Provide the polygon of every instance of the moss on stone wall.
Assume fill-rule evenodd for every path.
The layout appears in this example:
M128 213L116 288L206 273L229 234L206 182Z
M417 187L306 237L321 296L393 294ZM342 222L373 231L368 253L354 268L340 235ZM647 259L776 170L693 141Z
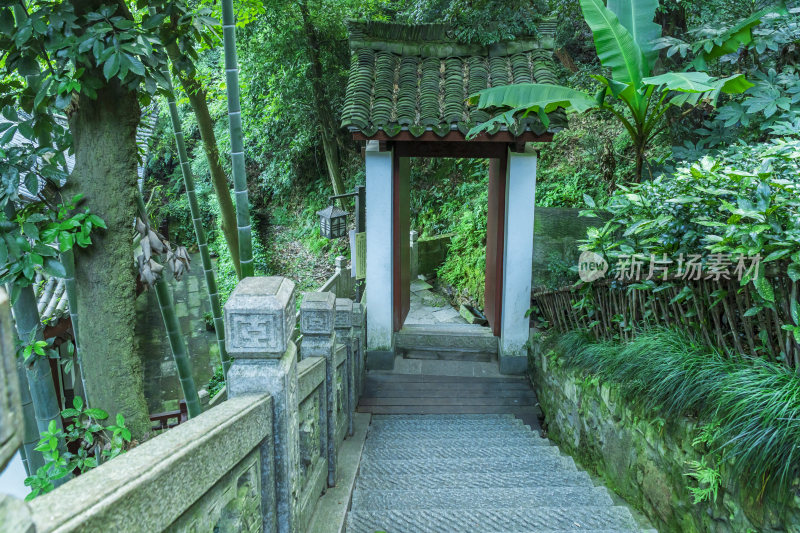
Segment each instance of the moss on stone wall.
M703 422L680 416L671 420L644 415L631 399L621 397L614 387L561 366L556 352L544 353L535 342L529 360L529 371L544 415L548 436L589 470L603 478L606 484L635 507L643 511L661 533L674 532L686 533L695 532L738 533L761 531L781 531L800 532L800 497L795 496L792 502L780 502L760 493L761 480L733 479L726 474L726 464L716 465L714 455L703 443L696 443ZM704 464L720 473L720 485L715 498L695 504L690 488L700 486L690 475L693 462Z

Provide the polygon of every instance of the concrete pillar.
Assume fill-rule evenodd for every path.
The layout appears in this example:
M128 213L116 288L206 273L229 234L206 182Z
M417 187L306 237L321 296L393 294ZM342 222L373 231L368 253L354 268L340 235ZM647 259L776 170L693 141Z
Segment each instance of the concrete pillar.
M382 369L392 369L394 364L393 306L393 209L392 151L380 151L378 141L368 141L365 153L366 181L366 238L367 254L366 269L367 303L369 310L369 318L367 324L367 363L369 368Z
M362 303L353 302L353 346L355 365L355 396L357 400L363 391L365 372L365 344L364 329L365 315Z
M326 359L326 380L325 385L327 405L327 429L328 487L335 486L338 451L336 435L336 426L337 400L335 392L335 370L334 351L336 339L334 328L334 318L336 298L334 294L329 292L308 292L303 294L303 299L300 309L300 322L303 339L301 347L301 358L321 356Z
M509 152L506 182L506 199L501 323L500 334L500 372L507 374L515 374L524 373L527 367L526 345L529 335L529 319L525 315L530 306L531 298L535 196L537 157L532 145L526 143L524 153Z
M335 306L335 329L337 342L345 345L347 352L346 366L347 384L347 393L346 397L347 405L347 417L348 435L353 436L353 415L355 411L356 404L355 387L355 361L353 347L353 304L352 300L344 298L337 298Z
M262 500L268 492L274 493L275 501L277 530L282 533L298 531L298 509L300 458L297 384L297 352L291 337L296 322L295 287L293 282L283 277L247 277L239 282L224 307L226 348L233 361L229 370L227 384L229 398L256 393L269 393L273 400L273 420L274 442L265 442L262 447L274 447L274 479L262 479ZM262 460L272 456L267 449L262 449ZM262 472L269 473L271 468L263 467ZM263 508L270 507L262 503Z
M419 272L419 257L418 232L414 230L410 230L410 274L411 280L417 279Z

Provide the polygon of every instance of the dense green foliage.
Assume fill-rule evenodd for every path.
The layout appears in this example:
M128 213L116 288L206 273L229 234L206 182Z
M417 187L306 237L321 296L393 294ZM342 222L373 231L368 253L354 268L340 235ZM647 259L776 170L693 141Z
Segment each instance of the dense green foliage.
M25 480L25 485L31 487L31 492L26 497L26 502L41 494L49 492L55 488L54 482L72 473L82 474L98 466L102 461L112 459L125 451L130 444L132 436L130 430L126 427L124 418L121 414L116 414L115 423L104 427L101 422L110 416L103 410L86 406L81 397L74 397L73 407L62 410L61 415L66 421L64 430L58 428L55 421L51 421L47 430L41 433L41 438L35 450L44 456L45 464ZM67 449L76 451L62 451Z
M800 376L784 367L757 359L741 358L730 360L676 331L668 330L640 331L633 340L625 344L588 342L580 333L572 333L557 339L557 361L566 366L579 369L618 388L623 396L632 399L645 415L665 419L681 415L696 417L714 429L706 440L717 467L726 463L731 477L758 480L750 497L758 498L766 488L785 498L794 494L800 469L796 460L796 451L800 443Z

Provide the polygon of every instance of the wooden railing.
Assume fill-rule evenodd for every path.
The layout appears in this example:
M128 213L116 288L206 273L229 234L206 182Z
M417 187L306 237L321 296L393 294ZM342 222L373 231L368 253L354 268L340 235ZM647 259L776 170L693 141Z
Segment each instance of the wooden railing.
M770 305L750 282L743 287L737 279L703 280L660 282L645 290L641 283L610 281L606 280L553 290L534 291L532 295L534 317L546 322L546 326L562 332L578 329L586 330L596 338L606 340L627 340L636 334L636 329L653 325L679 328L711 346L726 352L756 356L780 362L791 368L800 368L800 345L791 332L782 326L793 324L791 316L791 301L798 301L798 284L786 276L786 265L777 265L766 270L765 277L774 295L774 303Z

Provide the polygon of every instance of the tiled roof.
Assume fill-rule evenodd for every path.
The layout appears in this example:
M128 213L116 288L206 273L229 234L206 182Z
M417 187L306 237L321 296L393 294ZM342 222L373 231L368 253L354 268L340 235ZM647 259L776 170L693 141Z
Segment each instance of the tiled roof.
M153 135L158 117L158 107L154 104L142 110L141 119L136 131L136 140L140 153L147 154L149 150L148 145L150 137ZM19 184L19 196L22 202L31 202L37 199L37 193L46 186L43 178L38 178L39 186L37 191L29 191L25 185L25 173L20 173ZM25 147L33 143L17 131L9 142L9 146ZM65 152L66 174L72 173L75 163L74 153ZM140 184L143 178L144 170L141 160L137 167L137 173ZM67 117L57 116L56 120L63 125L67 125ZM19 110L19 115L26 119L30 117ZM64 185L63 179L59 186Z
M473 126L487 120L490 114L467 103L467 97L487 88L518 83L558 83L554 73L552 56L554 23L540 24L538 37L498 43L486 46L461 43L451 37L449 26L438 24L411 26L373 21L348 23L352 56L342 121L342 126L370 137L381 131L392 137L407 129L415 138L430 130L442 137L455 129L465 134ZM547 130L536 115L516 121L509 129L515 136L529 130L540 135ZM551 114L551 131L565 126L565 114L559 110ZM501 127L497 126L488 133L495 134Z

